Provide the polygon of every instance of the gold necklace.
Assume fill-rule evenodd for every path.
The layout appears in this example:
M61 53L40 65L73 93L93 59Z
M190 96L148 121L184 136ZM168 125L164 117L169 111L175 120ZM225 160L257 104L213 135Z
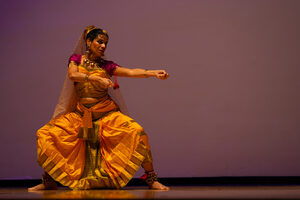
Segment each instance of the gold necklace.
M99 68L100 68L99 64L101 63L102 65L104 62L104 60L100 58L100 60L98 62L96 61L97 62L89 60L88 58L84 58L83 63L86 67L91 66L92 68L96 68L94 67Z

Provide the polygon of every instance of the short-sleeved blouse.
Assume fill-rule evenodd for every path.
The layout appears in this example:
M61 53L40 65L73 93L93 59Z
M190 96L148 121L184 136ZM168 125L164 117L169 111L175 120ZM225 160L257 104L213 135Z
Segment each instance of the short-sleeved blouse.
M103 61L105 62L98 66L103 69L111 76L115 75L114 74L114 72L117 66L120 66L112 61L105 60ZM82 55L77 54L73 54L69 59L69 64L72 60L73 61L77 64L79 65L81 63Z

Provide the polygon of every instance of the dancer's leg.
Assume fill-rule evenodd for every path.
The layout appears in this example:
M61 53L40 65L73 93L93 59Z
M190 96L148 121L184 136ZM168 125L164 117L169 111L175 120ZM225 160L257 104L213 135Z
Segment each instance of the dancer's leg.
M57 185L55 181L54 181L50 175L45 172L42 177L43 177L42 179L42 183L33 187L29 188L28 187L28 191L32 191L47 190L55 190L57 189Z
M155 175L154 171L152 155L151 156L151 151L149 143L148 136L146 135L142 135L144 136L141 136L143 141L145 144L148 150L145 161L142 163L142 167L143 167L147 176L150 176ZM169 190L169 187L167 187L157 181L153 181L153 182L148 183L150 189L165 190Z

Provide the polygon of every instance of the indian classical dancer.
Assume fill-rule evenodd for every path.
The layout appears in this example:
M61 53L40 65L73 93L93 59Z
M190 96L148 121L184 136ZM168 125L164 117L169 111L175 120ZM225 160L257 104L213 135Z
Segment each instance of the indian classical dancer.
M57 189L56 181L72 189L114 188L119 189L124 187L132 178L141 165L145 171L144 178L150 189L165 190L170 189L160 183L154 170L148 137L141 126L134 120L125 114L126 110L116 91L118 87L117 82L113 83L110 78L114 76L138 78L155 77L161 80L167 79L170 75L164 70L149 70L124 68L113 62L104 59L104 53L106 49L109 37L105 30L89 25L84 31L73 53L69 59L68 70L60 98L51 121L37 131L37 161L45 172L42 177L42 183L27 190L31 191L53 189Z

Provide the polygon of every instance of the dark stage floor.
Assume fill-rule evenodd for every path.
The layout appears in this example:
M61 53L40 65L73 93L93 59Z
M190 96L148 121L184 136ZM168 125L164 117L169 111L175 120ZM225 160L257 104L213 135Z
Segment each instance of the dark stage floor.
M138 187L128 186L121 190L97 190L73 191L63 187L58 190L33 192L27 192L27 188L0 188L0 199L300 199L300 186L177 186L171 187L171 191L161 191L149 190L145 187Z

